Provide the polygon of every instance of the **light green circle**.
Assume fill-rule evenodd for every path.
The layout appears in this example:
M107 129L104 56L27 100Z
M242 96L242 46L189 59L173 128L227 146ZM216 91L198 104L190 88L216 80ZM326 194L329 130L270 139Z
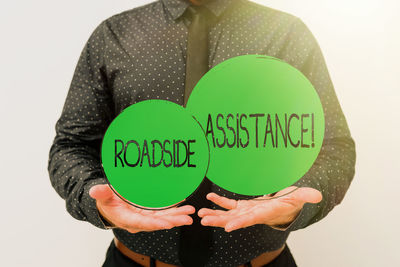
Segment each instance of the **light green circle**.
M210 146L210 162L207 177L216 184L225 189L235 193L246 195L261 195L276 192L291 185L301 178L311 167L318 155L322 145L324 134L324 115L322 105L318 95L310 81L298 70L290 65L276 58L258 55L248 55L232 58L221 63L206 73L196 86L189 99L187 105L188 110L194 115L203 127ZM239 139L243 143L236 142L233 147L228 147L227 143L221 147L217 146L224 144L224 140L231 145ZM256 118L258 118L258 137L256 140ZM250 117L250 114L264 114ZM304 140L296 147L298 140ZM242 127L247 128L248 134Z
M128 202L140 207L157 209L169 207L182 201L194 192L204 178L209 162L209 147L202 128L189 112L181 106L169 101L159 100L147 100L128 107L112 121L105 134L102 144L101 157L103 168L109 183L117 194ZM165 161L161 161L162 154ZM158 140L161 144L153 141Z

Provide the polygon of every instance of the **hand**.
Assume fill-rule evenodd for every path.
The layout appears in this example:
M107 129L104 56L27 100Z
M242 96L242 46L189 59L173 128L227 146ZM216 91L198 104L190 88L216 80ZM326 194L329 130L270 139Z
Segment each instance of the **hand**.
M273 198L270 195L257 198L266 200L235 200L220 196L214 193L209 193L206 198L228 211L203 208L198 211L198 215L202 218L201 224L205 226L210 226L223 227L228 232L257 224L264 224L272 226L287 224L293 221L302 208L305 203L319 203L322 199L322 194L316 189L305 187L298 188L294 186L279 191ZM276 198L278 196L282 197Z
M193 220L189 215L195 212L195 208L193 206L187 205L179 207L175 207L164 210L146 210L135 207L127 203L117 196L108 185L95 185L90 189L89 193L92 198L96 199L96 205L101 215L111 224L128 231L131 233L135 233L143 231L152 231L166 229L170 229L177 226L188 225L192 224Z

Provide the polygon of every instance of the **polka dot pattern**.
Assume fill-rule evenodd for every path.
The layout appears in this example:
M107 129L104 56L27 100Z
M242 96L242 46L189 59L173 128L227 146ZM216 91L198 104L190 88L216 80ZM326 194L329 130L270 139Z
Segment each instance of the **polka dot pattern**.
M187 22L182 16L188 4L180 0L161 0L114 16L104 21L96 28L86 44L79 59L61 116L56 125L56 136L49 155L48 169L52 184L61 197L65 199L68 212L75 218L88 221L99 228L106 228L96 208L94 200L89 197L88 190L95 184L106 183L101 167L99 155L101 140L108 125L122 110L132 104L148 99L165 99L183 105L186 52ZM243 0L221 0L208 3L207 7L219 17L218 22L210 29L209 46L209 68L229 58L246 54L260 54L277 57L291 64L303 72L315 86L324 107L326 126L325 137L321 153L313 167L296 185L316 188L323 193L324 200L316 205L306 204L297 219L284 231L275 229L265 225L257 225L227 233L221 228L213 228L213 254L207 266L236 266L244 263L264 252L277 249L284 244L290 232L307 226L325 217L334 206L340 203L354 175L355 153L354 144L338 101L318 44L309 30L300 19L285 13ZM115 236L132 250L172 264L179 264L178 253L179 229L131 234L121 229L113 229ZM213 191L223 196L238 199L246 198L213 185Z

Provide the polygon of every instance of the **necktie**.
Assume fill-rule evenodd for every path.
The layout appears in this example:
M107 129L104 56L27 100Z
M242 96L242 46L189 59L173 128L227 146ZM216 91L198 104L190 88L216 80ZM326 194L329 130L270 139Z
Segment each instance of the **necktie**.
M197 211L204 207L210 207L210 203L206 198L207 193L211 191L211 182L205 177L198 189L186 200L184 204L193 205L196 209L196 213L192 215L193 221L192 225L180 227L180 233L179 256L180 260L184 267L201 267L205 265L211 253L212 239L212 228L200 224L200 219L197 215ZM186 64L186 74L184 100L184 105L186 106L187 101L194 87L199 80L208 70L208 27L213 18L210 13L205 7L199 6L189 6L186 13L190 16L191 22L188 29Z

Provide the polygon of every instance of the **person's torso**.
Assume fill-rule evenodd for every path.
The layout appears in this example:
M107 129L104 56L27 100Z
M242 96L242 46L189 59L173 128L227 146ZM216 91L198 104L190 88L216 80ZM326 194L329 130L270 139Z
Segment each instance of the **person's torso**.
M109 90L113 98L115 116L131 104L150 99L159 99L168 100L182 105L184 92L186 52L187 27L182 19L174 20L167 11L162 2L158 1L145 6L134 9L109 18L106 23L107 28L104 32L105 44L103 62ZM259 54L272 56L285 59L285 44L291 31L293 17L285 13L245 1L233 1L232 5L226 8L216 24L209 31L209 68L213 67L219 63L232 57L248 54ZM266 251L270 251L280 248L287 238L288 233L273 229L265 225L257 225L227 233L221 228L213 229L213 253L208 266L236 266L244 263ZM176 228L169 230L131 234L121 229L114 229L114 233L118 239L131 249L139 253L151 256L162 261L173 264L179 264L178 255L179 229ZM245 198L213 185L212 190L218 194L232 198Z

